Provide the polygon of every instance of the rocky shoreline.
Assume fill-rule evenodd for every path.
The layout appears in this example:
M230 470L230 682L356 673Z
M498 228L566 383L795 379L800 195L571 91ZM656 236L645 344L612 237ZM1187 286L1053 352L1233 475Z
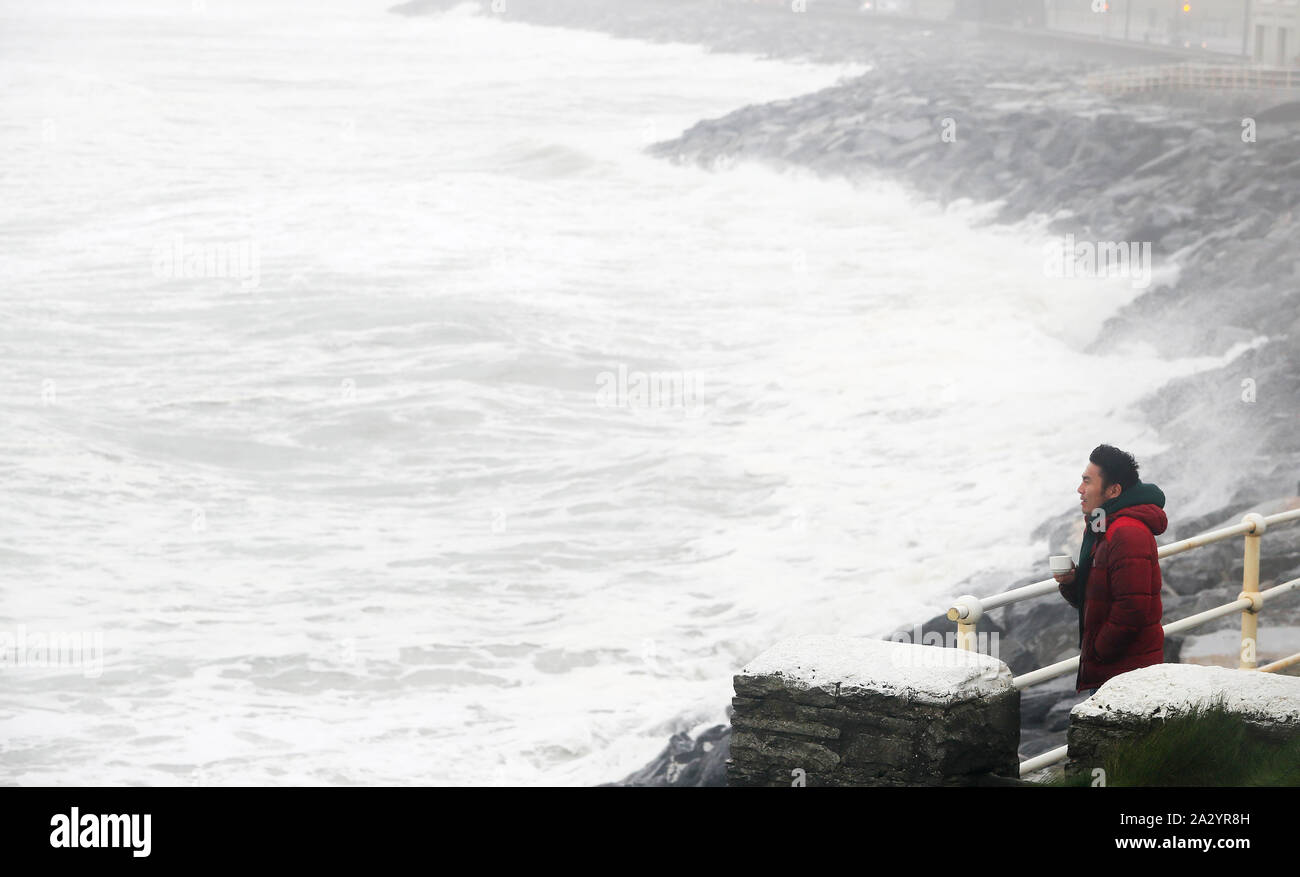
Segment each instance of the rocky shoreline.
M1084 241L1150 242L1156 265L1178 265L1168 283L1154 283L1106 323L1089 349L1096 353L1130 344L1148 344L1163 356L1220 355L1245 342L1254 343L1226 366L1170 382L1138 404L1168 450L1139 462L1170 498L1171 527L1161 544L1236 521L1248 510L1271 512L1300 505L1300 365L1295 354L1300 333L1300 251L1295 247L1300 197L1300 105L1278 96L1242 93L1227 98L1155 102L1103 97L1086 89L1086 75L1098 69L1097 54L1089 46L975 35L970 28L865 22L731 0L530 0L505 0L499 15L517 21L598 30L623 37L703 43L713 49L785 58L871 64L865 75L806 96L738 109L649 148L654 156L715 167L744 157L859 181L885 174L944 204L960 197L1000 205L990 220L1005 223L1050 215L1049 231ZM1062 600L1043 598L993 611L979 627L999 634L1000 656L1017 674L1077 653L1077 613ZM1241 588L1241 539L1170 558L1164 563L1166 621L1230 601ZM695 738L678 733L655 761L615 785L723 785L729 728L717 726ZM1071 676L1023 692L1021 758L1061 745L1074 696ZM1219 660L1240 620L1231 615L1187 635L1167 638L1166 659ZM1300 575L1300 525L1272 531L1264 540L1262 585ZM1261 615L1261 649L1300 650L1300 601L1284 599ZM1044 555L1077 552L1082 523L1073 509L1037 528ZM954 585L952 594L988 595L1043 578L995 569ZM407 14L451 8L452 0L417 0L394 9ZM938 615L920 627L946 634L955 626Z

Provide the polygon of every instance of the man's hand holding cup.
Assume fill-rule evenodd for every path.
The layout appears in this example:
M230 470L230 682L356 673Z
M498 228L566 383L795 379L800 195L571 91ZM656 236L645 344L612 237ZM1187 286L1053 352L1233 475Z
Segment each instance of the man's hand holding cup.
M1075 565L1072 559L1067 555L1060 555L1050 557L1050 564L1053 575L1059 586L1073 584L1075 577Z

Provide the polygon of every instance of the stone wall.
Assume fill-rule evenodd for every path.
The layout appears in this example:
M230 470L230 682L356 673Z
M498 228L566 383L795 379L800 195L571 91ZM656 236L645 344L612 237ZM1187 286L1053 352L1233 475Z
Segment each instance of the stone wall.
M750 662L734 677L733 728L727 771L728 786L885 786L997 784L1018 779L1019 697L1006 664L977 652L845 636L805 636L783 641Z

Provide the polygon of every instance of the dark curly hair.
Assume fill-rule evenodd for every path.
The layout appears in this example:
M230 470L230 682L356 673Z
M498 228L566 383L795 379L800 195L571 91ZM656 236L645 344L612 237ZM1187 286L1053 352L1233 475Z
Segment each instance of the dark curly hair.
M1126 491L1138 482L1138 464L1132 455L1110 445L1103 444L1096 447L1090 454L1089 461L1099 467L1103 490L1116 483L1121 486L1121 491Z

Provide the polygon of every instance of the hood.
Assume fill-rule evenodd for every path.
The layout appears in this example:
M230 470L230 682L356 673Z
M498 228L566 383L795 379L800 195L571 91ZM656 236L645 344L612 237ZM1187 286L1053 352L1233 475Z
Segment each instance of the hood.
M1148 527L1154 536L1160 536L1167 528L1168 522L1166 514L1161 507L1153 503L1144 503L1120 509L1112 514L1111 518L1130 517L1135 518Z

